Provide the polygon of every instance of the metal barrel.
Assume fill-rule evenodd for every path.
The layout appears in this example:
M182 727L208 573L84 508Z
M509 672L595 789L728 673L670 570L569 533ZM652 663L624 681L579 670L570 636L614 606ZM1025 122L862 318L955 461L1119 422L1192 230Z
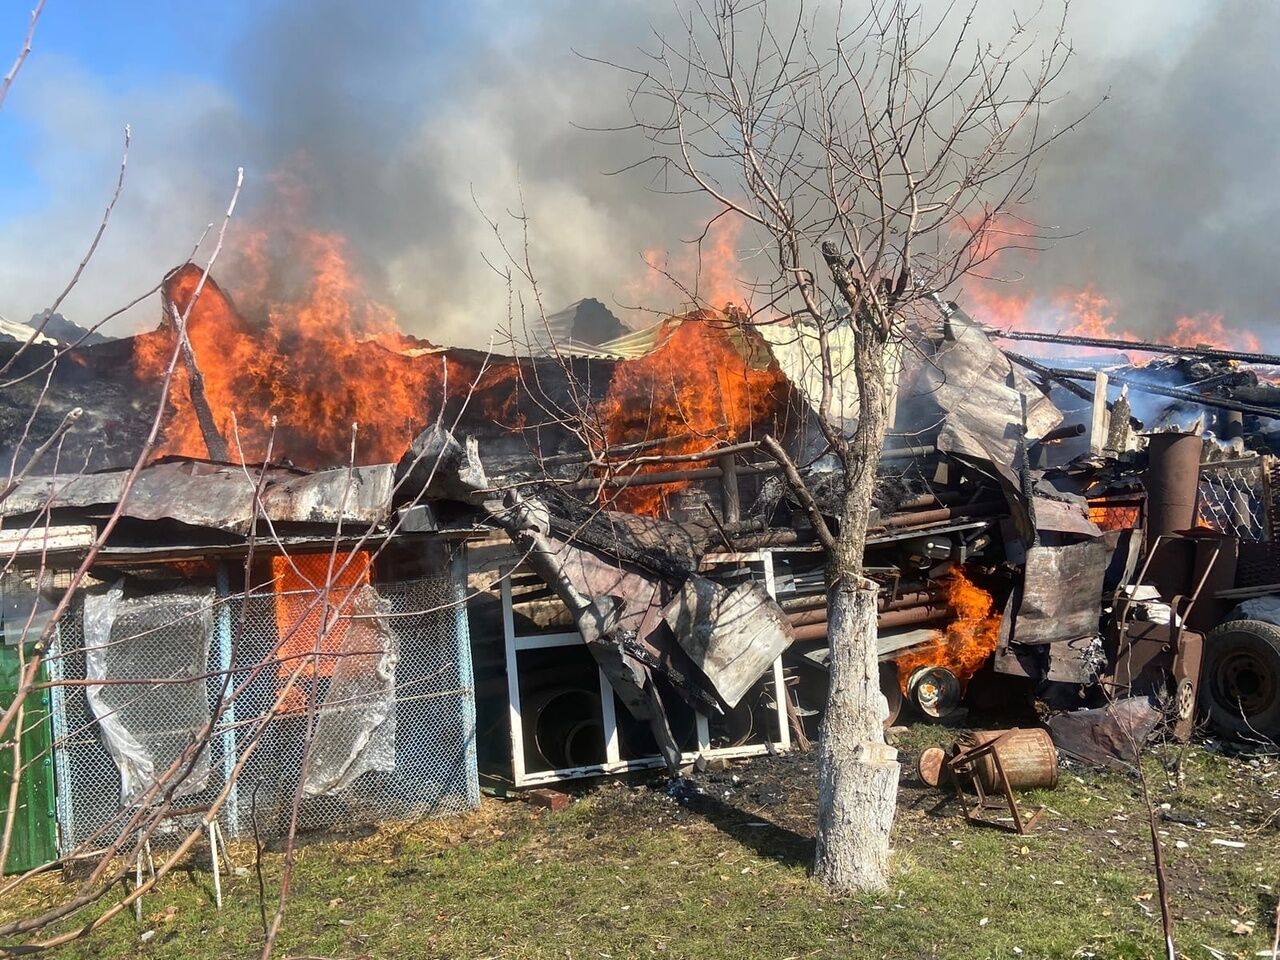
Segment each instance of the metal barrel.
M1010 785L1014 790L1053 789L1058 781L1057 753L1048 732L1042 729L1015 729L1011 730L977 731L972 734L972 745L977 746L1004 737L995 749ZM986 792L997 792L1001 789L993 758L988 754L975 761L976 771Z
M1151 434L1148 439L1148 464L1145 480L1148 502L1147 544L1154 543L1156 537L1189 529L1194 526L1199 485L1200 463L1203 441L1198 435L1171 432Z

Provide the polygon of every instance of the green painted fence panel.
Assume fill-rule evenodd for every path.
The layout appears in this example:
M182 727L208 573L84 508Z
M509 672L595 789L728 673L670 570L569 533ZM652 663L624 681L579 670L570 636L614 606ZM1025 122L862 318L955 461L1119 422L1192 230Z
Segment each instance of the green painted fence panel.
M3 871L8 874L21 873L57 859L57 834L51 724L48 689L36 689L25 698L19 746L20 772L16 809L10 847ZM4 644L0 639L0 710L7 709L13 701L20 682L21 662L18 647ZM9 798L13 780L13 737L17 730L11 727L0 740L0 831L8 816ZM41 682L48 678L43 664L38 677ZM26 656L32 655L28 645Z

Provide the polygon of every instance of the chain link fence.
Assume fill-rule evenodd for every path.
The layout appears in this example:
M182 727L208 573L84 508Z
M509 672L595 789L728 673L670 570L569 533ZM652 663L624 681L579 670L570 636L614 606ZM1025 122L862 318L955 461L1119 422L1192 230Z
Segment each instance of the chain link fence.
M1280 520L1275 518L1271 476L1275 468L1270 457L1255 456L1244 458L1202 463L1200 485L1200 519L1218 530L1235 536L1242 540L1265 541L1273 538L1276 523Z
M157 779L174 788L174 815L162 826L183 833L229 788L218 818L228 836L280 836L287 832L296 795L300 797L298 829L331 828L469 809L480 802L475 755L474 692L462 582L441 576L334 591L342 606L326 608L323 591L266 592L245 596L182 588L118 601L104 630L100 596L86 596L63 618L51 661L58 821L62 853L107 845L121 833L130 813ZM213 722L206 748L195 752L196 732Z

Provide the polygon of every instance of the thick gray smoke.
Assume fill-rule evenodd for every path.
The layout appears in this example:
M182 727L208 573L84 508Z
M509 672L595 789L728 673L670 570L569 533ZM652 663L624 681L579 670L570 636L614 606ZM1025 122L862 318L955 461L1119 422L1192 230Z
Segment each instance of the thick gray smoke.
M486 2L452 5L404 0L368 5L335 0L284 0L255 14L226 69L227 87L175 83L164 89L108 97L72 65L34 55L9 104L38 128L32 149L48 180L48 201L0 227L0 313L19 320L46 305L82 254L114 175L117 129L129 120L136 132L129 184L102 253L63 312L84 324L130 299L183 257L205 222L216 217L239 164L247 166L246 221L265 205L273 172L286 170L307 185L311 225L342 232L372 291L393 305L405 330L440 342L483 343L506 316L506 288L483 261L496 255L494 239L479 210L503 218L523 195L544 302L551 311L582 297L599 297L627 320L644 319L621 308L646 296L643 250L676 249L698 229L699 206L653 192L643 175L604 176L636 159L645 146L635 138L577 128L626 123L625 77L575 56L575 52L636 63L636 49L675 20L671 3ZM1110 98L1085 126L1064 139L1042 168L1033 217L1067 235L1026 267L1025 290L1051 299L1059 290L1094 284L1129 330L1154 333L1181 315L1210 310L1274 338L1272 286L1280 245L1275 232L1280 196L1270 181L1280 126L1273 101L1280 36L1280 6L1261 0L1206 4L1198 0L1080 0L1069 23L1077 57L1062 84L1061 117L1071 116L1109 92ZM1012 0L983 0L979 29L1006 30ZM114 328L118 334L155 323L154 307L142 307ZM507 219L508 240L519 246L519 229Z

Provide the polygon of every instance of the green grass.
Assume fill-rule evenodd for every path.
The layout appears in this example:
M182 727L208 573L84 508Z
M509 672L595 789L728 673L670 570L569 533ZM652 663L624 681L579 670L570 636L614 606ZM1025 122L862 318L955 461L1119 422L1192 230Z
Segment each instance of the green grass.
M844 898L828 895L805 876L812 784L802 782L784 804L760 806L741 790L707 810L690 811L656 791L610 783L557 814L490 799L473 815L409 826L388 826L369 839L308 844L301 852L278 956L332 957L550 958L812 958L1157 957L1161 953L1158 900L1135 785L1124 777L1065 774L1058 790L1024 798L1052 809L1035 833L1025 837L968 826L954 804L935 811L936 793L904 788L898 821L893 886L884 895ZM1201 754L1189 759L1181 793L1161 792L1176 808L1202 811L1212 830L1162 824L1175 890L1178 941L1186 956L1209 958L1205 944L1233 957L1250 957L1263 948L1280 868L1280 831L1228 807L1265 811L1280 777L1261 778L1238 764ZM209 873L197 868L172 877L146 901L144 923L119 917L90 939L59 951L64 957L240 958L255 955L263 937L253 872L227 880L223 911L214 910ZM274 895L280 857L265 857L269 898ZM1243 836L1244 850L1214 847L1211 836ZM66 891L56 878L47 878L43 892L51 898ZM252 866L252 849L236 847L237 864ZM1252 934L1231 932L1243 920L1255 921ZM743 776L769 770L769 761L758 761ZM801 768L792 760L783 779L795 780Z

